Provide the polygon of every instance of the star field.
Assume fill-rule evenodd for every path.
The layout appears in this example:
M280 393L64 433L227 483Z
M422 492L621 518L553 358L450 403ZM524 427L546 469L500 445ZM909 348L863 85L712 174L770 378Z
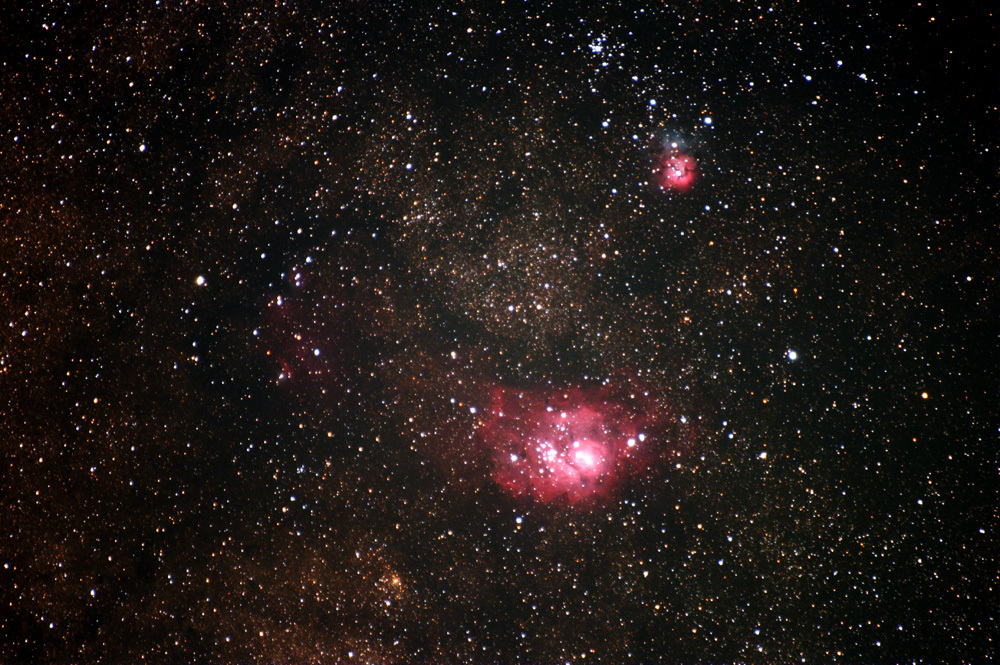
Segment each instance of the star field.
M996 12L971 3L872 8L811 3L576 3L200 2L157 0L93 6L55 1L0 12L0 434L0 663L934 663L989 662L996 650L998 483L998 105L993 78Z

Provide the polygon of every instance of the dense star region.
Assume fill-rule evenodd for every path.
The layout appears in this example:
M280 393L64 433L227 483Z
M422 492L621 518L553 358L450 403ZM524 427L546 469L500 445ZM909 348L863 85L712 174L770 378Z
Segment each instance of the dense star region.
M1000 261L995 30L990 8L928 2L881 7L827 2L248 2L45 0L0 8L0 650L0 663L310 663L363 664L984 663L996 653Z

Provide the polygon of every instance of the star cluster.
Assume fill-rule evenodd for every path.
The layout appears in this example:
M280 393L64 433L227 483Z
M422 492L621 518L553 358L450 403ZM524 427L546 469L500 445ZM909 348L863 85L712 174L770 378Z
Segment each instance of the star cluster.
M804 663L987 662L996 650L998 316L997 108L988 10L922 3L881 8L814 3L372 2L108 2L97 8L56 0L0 10L0 435L0 663Z

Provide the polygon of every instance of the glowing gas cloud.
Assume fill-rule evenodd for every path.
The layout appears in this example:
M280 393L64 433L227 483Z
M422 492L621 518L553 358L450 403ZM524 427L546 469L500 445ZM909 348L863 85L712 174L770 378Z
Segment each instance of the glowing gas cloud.
M684 193L692 187L698 176L698 169L696 160L689 154L678 149L669 149L662 153L657 160L654 170L654 174L657 183L663 190Z
M669 455L679 450L684 436L680 429L688 418L677 416L644 391L620 393L605 385L598 387L536 388L526 389L499 387L493 390L490 403L484 414L478 438L491 460L493 480L510 495L544 502L591 503L612 496L630 479L654 472Z

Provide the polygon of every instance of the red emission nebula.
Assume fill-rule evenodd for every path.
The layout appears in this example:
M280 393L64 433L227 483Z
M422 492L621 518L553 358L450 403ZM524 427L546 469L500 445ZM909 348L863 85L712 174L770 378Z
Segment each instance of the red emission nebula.
M667 150L658 157L654 170L654 174L657 183L663 190L684 193L692 187L698 176L697 162L692 156L679 150Z
M692 437L689 419L666 408L645 391L618 394L607 386L589 388L543 389L495 388L481 421L479 440L491 462L493 480L510 495L546 502L565 502L571 504L587 504L611 497L630 479L649 476L664 468L669 457L680 454Z

